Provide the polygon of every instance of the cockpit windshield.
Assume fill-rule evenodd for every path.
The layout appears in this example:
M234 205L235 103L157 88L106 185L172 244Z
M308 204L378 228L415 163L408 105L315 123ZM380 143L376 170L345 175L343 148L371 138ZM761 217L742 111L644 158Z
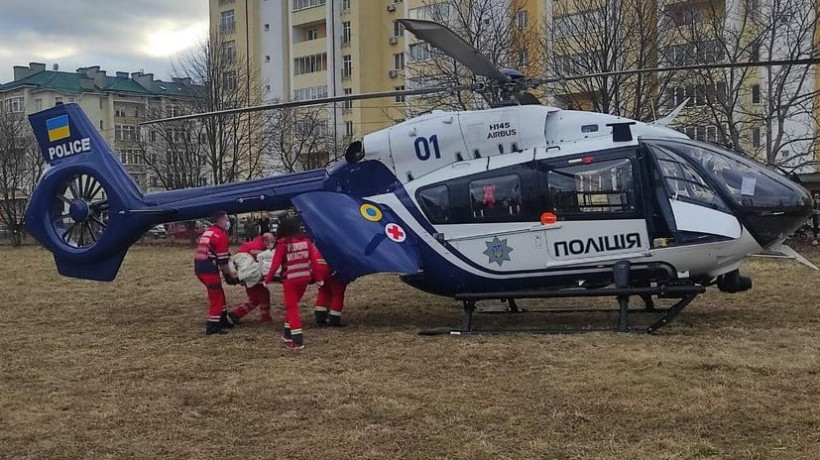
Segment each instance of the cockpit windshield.
M750 159L715 146L693 143L653 141L650 144L676 153L700 165L715 182L724 188L736 203L744 207L760 209L802 205L803 194L798 187L785 177Z
M763 248L778 244L802 224L811 213L811 199L807 191L786 177L751 159L716 146L690 141L649 140L644 142L653 153L674 199L692 201L696 204L720 205L720 197L709 195L709 188L713 188L732 208L732 213L737 216ZM676 157L690 164L688 168L681 164L674 165ZM676 172L672 166L679 167Z

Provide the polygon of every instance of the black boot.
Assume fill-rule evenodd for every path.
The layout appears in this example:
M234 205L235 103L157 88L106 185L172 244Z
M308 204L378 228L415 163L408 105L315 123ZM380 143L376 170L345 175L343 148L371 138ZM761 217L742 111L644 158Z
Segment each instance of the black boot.
M325 310L320 310L316 309L314 310L315 320L316 324L321 327L323 326L327 326L328 316L328 312L325 308Z
M328 326L333 327L345 327L346 325L347 324L341 322L341 315L332 315L332 313L329 317L329 321Z
M219 322L208 321L206 324L206 330L205 328L206 335L219 334L227 334L227 330L222 328Z
M223 310L221 314L219 324L221 328L226 329L230 329L234 327L235 323L234 323L229 319L227 310Z
M228 312L227 315L227 320L230 324L235 325L240 325L240 318L233 312Z

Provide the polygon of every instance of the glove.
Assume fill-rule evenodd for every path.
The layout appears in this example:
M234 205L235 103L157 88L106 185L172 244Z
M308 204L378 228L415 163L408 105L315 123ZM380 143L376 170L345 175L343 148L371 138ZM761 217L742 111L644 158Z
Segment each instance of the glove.
M240 284L240 280L237 277L225 275L225 280L226 284L231 285L236 285Z

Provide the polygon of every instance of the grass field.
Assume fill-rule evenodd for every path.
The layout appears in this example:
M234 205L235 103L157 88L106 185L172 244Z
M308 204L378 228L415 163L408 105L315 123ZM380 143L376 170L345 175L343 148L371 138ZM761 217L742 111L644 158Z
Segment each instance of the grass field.
M753 259L743 269L754 277L754 290L729 296L712 290L696 300L676 321L656 335L604 333L554 336L519 335L423 338L415 333L421 328L460 324L460 304L412 290L392 276L371 276L350 285L345 317L352 324L343 330L306 329L307 349L297 353L283 349L275 327L259 325L253 312L246 323L226 336L204 336L205 291L191 274L190 249L139 247L130 251L115 283L94 283L57 276L49 252L28 246L22 249L0 248L3 268L0 346L0 459L102 458L248 458L418 458L663 459L667 458L820 459L820 275L792 261ZM599 319L583 316L520 315L515 318L479 315L476 327L533 325L547 327L557 320L586 324ZM549 305L612 305L612 300L552 300ZM310 288L303 302L303 318L309 321L316 288ZM243 299L241 288L227 287L231 304ZM282 296L279 287L272 289L276 304Z

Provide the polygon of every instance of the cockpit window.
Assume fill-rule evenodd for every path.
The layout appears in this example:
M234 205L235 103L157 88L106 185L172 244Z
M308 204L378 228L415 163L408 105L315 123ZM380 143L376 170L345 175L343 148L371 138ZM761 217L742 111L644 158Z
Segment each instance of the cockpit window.
M662 176L666 184L669 198L707 206L728 212L728 208L709 185L688 162L666 147L652 146Z
M507 175L472 181L469 186L473 218L479 220L492 217L512 216L520 214L522 209L521 190L521 181L517 175Z
M446 185L439 185L420 190L417 195L420 206L432 224L445 224L450 222L450 209L448 189Z

